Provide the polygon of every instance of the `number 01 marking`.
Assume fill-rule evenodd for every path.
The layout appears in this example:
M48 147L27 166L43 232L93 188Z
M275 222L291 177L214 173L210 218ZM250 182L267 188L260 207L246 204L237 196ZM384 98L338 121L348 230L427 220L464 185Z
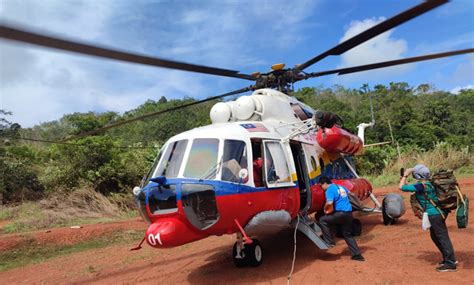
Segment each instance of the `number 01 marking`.
M155 235L154 235L150 233L148 236L148 242L152 245L154 246L157 245L157 241L160 245L163 245L160 237L160 233L158 233Z

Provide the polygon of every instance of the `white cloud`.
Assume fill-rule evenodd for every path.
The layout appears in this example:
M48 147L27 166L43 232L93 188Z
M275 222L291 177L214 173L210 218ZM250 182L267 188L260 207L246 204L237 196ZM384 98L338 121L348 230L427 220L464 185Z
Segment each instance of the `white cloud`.
M341 61L337 68L349 67L398 59L404 57L402 56L407 50L407 42L403 39L397 39L392 36L393 29L382 34L346 52L341 55ZM368 79L379 79L401 74L407 71L410 67L406 65L393 67L368 71L350 75L344 75L342 79L338 77L338 82L345 81L350 81ZM360 21L356 20L351 22L343 37L339 40L342 42L368 29L385 20L384 16L377 18L370 18Z
M458 86L454 88L450 91L450 93L457 94L459 94L461 90L466 89L474 89L474 85L470 84L469 85L463 86Z
M309 17L319 1L297 1L289 10L287 1L262 1L245 3L212 1L197 3L124 2L108 0L94 1L64 1L2 0L0 7L0 18L7 23L15 23L67 37L118 47L122 49L182 61L234 69L244 68L253 71L270 60L253 55L253 50L261 48L284 49L299 42L303 22ZM1 81L0 90L1 108L14 112L11 120L25 127L59 118L66 113L94 111L124 111L136 107L148 99L192 97L207 97L228 91L228 83L234 79L218 78L205 75L147 67L58 52L0 40ZM207 84L211 78L213 84Z
M461 63L459 63L455 69L453 74L450 78L449 81L454 84L462 84L466 82L472 82L474 79L474 55L470 55L463 58L462 57Z
M256 57L251 51L257 49L264 50L270 48L286 49L301 42L306 19L313 13L319 1L299 1L291 4L291 9L287 9L288 1L252 1L244 3L229 1L213 5L195 5L179 11L174 15L176 23L179 27L179 36L165 33L163 39L170 47L160 50L165 56L184 58L189 61L237 69L243 68L247 69L265 65L268 69L274 59Z
M8 41L0 41L0 59L2 63L0 73L3 79L0 88L1 104L3 109L13 112L12 121L17 122L26 127L42 122L57 119L66 113L77 111L89 111L97 108L90 96L99 85L97 78L92 77L93 72L88 69L91 63L90 59L81 59L77 56L54 51L35 48L31 46ZM109 1L86 2L74 1L7 1L2 1L0 16L5 23L15 25L33 27L39 31L49 31L66 37L89 40L96 39L104 35L105 29L113 10Z
M14 0L3 0L2 5L1 16L3 21L21 23L41 29L46 29L50 31L81 39L95 39L104 35L104 29L114 12L116 6L112 0L90 1L73 1L51 0L40 1L30 0L24 0L20 1Z
M434 43L430 42L423 42L418 44L415 48L415 52L420 55L425 54L441 52L445 52L453 50L466 48L466 46L472 46L473 41L474 37L474 31L468 32L463 34L457 35L451 37L447 40L439 42Z
M208 89L204 87L202 77L193 74L114 62L97 63L95 59L66 55L44 50L26 50L33 55L37 62L21 74L17 74L17 79L2 83L1 90L1 107L13 112L11 121L18 122L25 127L32 126L39 123L58 119L66 113L96 111L114 111L121 112L129 110L143 103L148 99L156 100L162 96L169 98L181 98L185 96L209 95ZM24 47L16 47L16 50L24 50ZM106 77L114 72L110 79Z

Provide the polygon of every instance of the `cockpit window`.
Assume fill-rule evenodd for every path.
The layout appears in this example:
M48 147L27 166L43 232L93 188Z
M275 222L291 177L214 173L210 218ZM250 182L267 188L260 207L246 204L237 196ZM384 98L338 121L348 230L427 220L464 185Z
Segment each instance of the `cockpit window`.
M186 166L184 172L183 176L189 178L196 178L215 179L217 171L218 165L217 161L219 141L218 139L194 139Z
M241 179L239 174L241 169L247 169L247 151L245 142L237 140L225 140L224 145L224 149L222 161L222 169L221 180L225 181L246 183L248 181L240 181ZM248 180L248 173L247 178Z
M281 144L277 142L267 141L265 144L265 164L266 176L267 182L269 186L278 186L279 183L287 183L291 182L291 179L289 170L285 155L283 150Z
M151 178L153 178L154 174L155 173L163 153L163 147L158 154L154 162L152 167L144 177L142 180L140 187L141 188L142 188L148 183Z
M187 140L181 140L174 142L170 143L166 149L162 160L153 176L156 177L160 176L164 176L168 178L174 178L178 176L179 170L181 166L187 144Z
M148 202L151 213L155 215L160 214L166 214L176 212L177 210L176 185L159 185L154 187L149 191L148 198Z
M181 188L182 196L182 206L188 220L192 225L201 230L207 229L216 223L220 217L217 206L214 188L210 185L196 184L190 184L184 183Z

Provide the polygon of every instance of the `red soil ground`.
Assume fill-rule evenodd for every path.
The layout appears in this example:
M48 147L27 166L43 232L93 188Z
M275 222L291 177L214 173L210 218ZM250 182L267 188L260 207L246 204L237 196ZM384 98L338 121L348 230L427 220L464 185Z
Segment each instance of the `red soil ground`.
M0 251L9 250L16 248L26 243L32 243L39 245L68 245L73 244L95 237L121 230L132 230L143 229L147 225L139 218L129 220L100 224L82 225L80 229L67 228L54 228L47 230L33 232L29 233L11 234L0 234Z
M264 250L264 262L259 268L234 268L231 256L231 249L235 239L230 236L212 237L176 248L161 250L157 250L146 246L140 251L128 251L133 245L115 245L97 250L91 250L55 258L41 264L27 266L0 273L0 284L23 283L43 283L112 284L123 283L168 284L185 283L208 284L235 283L252 283L285 284L290 270L293 254L293 231L287 230L278 235L260 239ZM337 240L337 246L327 251L318 250L304 235L298 234L296 263L291 283L296 284L363 284L449 284L474 284L474 231L472 222L469 229L457 229L453 215L448 218L448 226L459 263L457 273L438 273L434 269L441 256L430 239L428 232L422 230L420 221L415 217L406 202L407 212L396 226L383 226L380 215L359 216L363 224L363 235L357 240L367 261L363 262L352 261L346 245L343 240ZM53 229L50 233L38 232L27 235L0 235L0 250L10 250L22 242L22 238L33 238L40 243L66 244L79 241L108 232L146 227L138 219L104 225L87 225L80 229ZM460 179L461 189L474 201L474 178ZM394 186L376 189L375 193L380 196L397 190ZM474 215L474 210L472 206L470 210L471 220Z

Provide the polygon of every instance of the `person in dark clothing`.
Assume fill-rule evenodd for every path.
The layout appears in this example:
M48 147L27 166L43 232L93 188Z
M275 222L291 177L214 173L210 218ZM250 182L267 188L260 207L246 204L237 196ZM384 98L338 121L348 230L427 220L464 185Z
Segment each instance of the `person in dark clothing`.
M347 244L352 255L352 260L364 261L365 259L361 254L357 243L353 237L351 232L353 219L352 212L352 207L349 200L349 192L345 187L332 184L332 180L327 177L321 177L319 183L325 191L326 197L326 203L324 209L325 215L318 220L323 234L323 238L327 244L331 247L335 245L332 235L331 230L332 227L340 226L342 231L343 237Z
M430 230L430 235L432 240L441 253L443 260L438 264L441 265L435 269L441 272L456 271L456 266L457 262L455 258L454 250L448 232L445 221L448 213L437 206L438 200L434 186L429 182L430 172L426 166L422 164L418 164L413 168L407 169L401 178L399 186L400 190L407 192L415 192L416 197L423 208L425 213L427 213L429 221L431 225ZM418 181L414 184L406 184L407 179L410 174Z

